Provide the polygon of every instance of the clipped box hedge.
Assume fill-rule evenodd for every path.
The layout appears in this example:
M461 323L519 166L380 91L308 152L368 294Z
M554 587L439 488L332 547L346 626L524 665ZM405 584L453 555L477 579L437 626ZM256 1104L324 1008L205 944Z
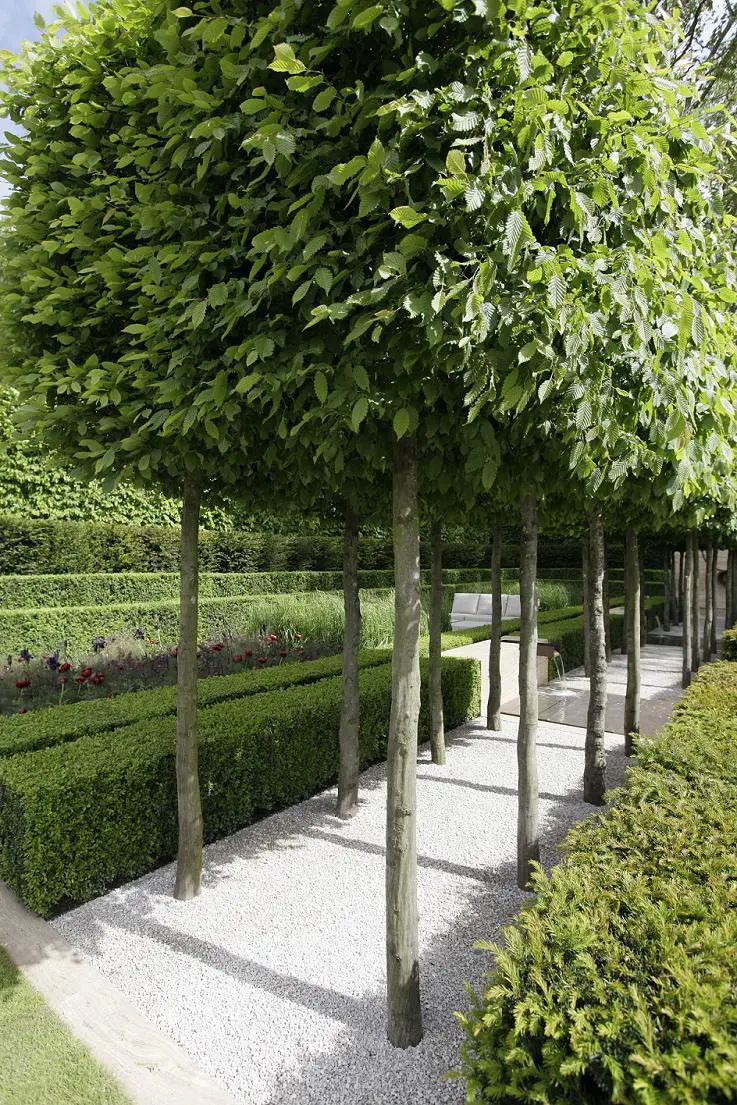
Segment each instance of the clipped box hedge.
M0 575L0 609L32 609L54 607L108 606L131 603L140 605L151 602L179 600L179 576L177 572L88 573L56 575ZM200 573L200 599L317 591L338 591L342 589L342 573L338 571L286 571L282 572ZM359 586L363 589L386 589L394 587L393 570L359 570ZM448 585L490 580L491 570L482 569L446 569L443 574L444 582ZM424 571L422 575L423 582L429 585L431 573Z
M75 740L81 737L112 730L153 718L171 716L176 714L176 685L121 694L111 698L90 699L30 712L26 714L0 717L0 758L32 751ZM342 669L342 655L336 655L311 661L287 664L263 670L247 670L224 676L212 676L198 680L198 704L201 709L221 702L314 682L340 674ZM391 652L387 650L366 650L360 655L361 668L374 667L391 661Z
M468 1086L468 1103L535 1102L562 1105L724 1105L737 1099L737 684L737 665L722 662L703 666L659 738L640 742L637 762L609 812L582 822L567 837L564 863L535 879L536 898L505 934L504 948L493 948L496 966L474 1008L463 1020L466 1034L461 1067Z
M721 640L721 657L726 660L733 661L737 661L737 628L724 630Z
M140 723L0 761L0 875L36 912L46 915L61 904L90 899L118 881L139 876L176 854L175 720L171 717L156 717ZM338 740L342 679L337 678L222 702L199 711L200 775L206 840L211 841L235 831L268 812L293 804L330 785L338 777ZM361 753L363 767L383 758L386 751L391 698L391 665L385 664L361 672ZM442 670L446 723L449 728L479 714L480 708L480 665L473 659L444 658ZM420 724L423 739L429 737L429 714L424 693Z

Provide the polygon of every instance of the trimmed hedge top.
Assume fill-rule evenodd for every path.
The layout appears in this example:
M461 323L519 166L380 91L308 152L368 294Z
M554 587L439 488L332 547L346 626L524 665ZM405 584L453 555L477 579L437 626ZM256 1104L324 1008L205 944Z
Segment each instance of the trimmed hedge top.
M542 1102L558 1105L714 1105L737 1100L737 678L737 665L720 662L703 667L659 739L640 741L637 766L629 771L627 788L616 793L610 812L585 820L570 833L565 846L566 860L548 876L540 872L535 879L536 899L505 934L504 948L493 947L497 965L473 1011L462 1019L467 1034L462 1065L470 1102Z

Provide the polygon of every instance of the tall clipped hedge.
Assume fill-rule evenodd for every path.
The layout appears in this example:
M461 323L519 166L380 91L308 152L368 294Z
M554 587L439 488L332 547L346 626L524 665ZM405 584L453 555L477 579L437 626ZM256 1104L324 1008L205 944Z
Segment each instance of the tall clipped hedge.
M493 947L495 967L473 1010L463 1018L466 1036L461 1063L470 1102L535 1102L567 1105L713 1105L737 1099L737 665L718 662L703 668L659 738L639 743L638 762L608 813L582 822L567 837L564 862L548 876L540 872L535 879L536 899L506 933L503 947Z
M47 914L64 902L88 900L119 880L139 876L174 856L176 843L175 718L157 717L0 761L0 875L36 912ZM309 684L222 702L199 711L200 775L206 840L211 841L227 835L272 810L288 806L331 784L337 777L342 678L336 677ZM360 734L362 767L382 759L386 753L391 697L391 665L385 664L362 672ZM475 659L444 658L443 689L448 725L456 725L480 712L480 666ZM428 736L430 722L425 708L421 720L421 733Z

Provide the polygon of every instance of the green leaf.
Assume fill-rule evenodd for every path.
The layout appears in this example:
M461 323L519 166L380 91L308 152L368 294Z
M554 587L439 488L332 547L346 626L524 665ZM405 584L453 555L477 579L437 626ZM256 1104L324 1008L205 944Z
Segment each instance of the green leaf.
M465 174L466 168L465 155L460 149L454 148L448 152L446 159L446 167L449 174L454 175L460 175Z
M401 439L408 431L410 424L410 413L406 408L402 408L394 414L393 424L393 428L398 439Z
M391 218L396 222L406 228L410 229L427 219L427 215L417 211L412 207L408 206L400 206L392 209L389 213Z
M356 15L352 21L351 25L353 29L364 29L370 27L379 16L383 15L385 10L382 5L376 4L368 7Z
M574 59L574 54L569 51L563 51L557 59L557 65L561 68L566 68L570 66Z
M297 74L305 71L306 67L296 56L291 45L284 43L274 45L274 52L275 56L268 68L277 72L285 72L291 74Z
M192 327L196 329L201 325L205 318L207 307L207 300L198 300L195 304L191 312Z
M335 98L337 94L336 90L333 86L325 88L315 98L312 105L313 110L319 113L328 108Z
M351 419L352 428L357 432L368 411L368 401L365 396L361 396L355 403L352 410Z
M325 404L328 394L328 382L326 376L322 371L318 371L315 376L314 381L314 388L318 401L323 405Z

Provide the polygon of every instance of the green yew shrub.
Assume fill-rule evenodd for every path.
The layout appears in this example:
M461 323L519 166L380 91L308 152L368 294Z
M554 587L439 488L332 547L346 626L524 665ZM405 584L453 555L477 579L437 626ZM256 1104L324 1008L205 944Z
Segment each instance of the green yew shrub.
M637 766L630 770L627 788L617 792L610 812L581 822L567 837L564 863L535 879L536 898L506 933L503 947L491 946L496 966L470 1014L461 1018L466 1032L462 1062L470 1102L534 1102L564 1105L705 1105L736 1100L737 1084L737 668L727 663L704 666L659 739L640 741Z
M175 718L156 718L0 761L0 875L33 910L45 915L63 903L88 899L118 881L139 876L176 854ZM270 811L288 806L330 785L337 777L342 678L336 678L218 703L199 711L200 773L206 839L211 841L237 830ZM386 753L391 697L391 665L384 664L361 672L361 754L363 767L382 759ZM480 666L476 660L449 658L443 660L443 691L449 728L479 714L480 708ZM429 717L425 706L421 719L421 734L429 734Z
M721 657L726 660L737 661L737 628L725 630L721 639Z

